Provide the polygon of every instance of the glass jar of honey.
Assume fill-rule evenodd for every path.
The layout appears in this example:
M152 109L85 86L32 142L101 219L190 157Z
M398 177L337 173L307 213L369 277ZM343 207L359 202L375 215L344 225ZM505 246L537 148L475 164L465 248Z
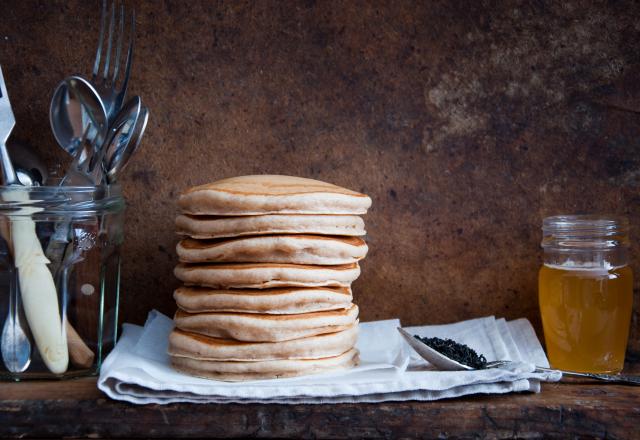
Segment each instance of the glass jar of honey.
M628 263L628 220L618 217L567 215L546 217L543 222L543 235L544 263L539 273L539 302L547 352L551 364L554 368L583 372L616 373L622 371L627 343L632 310L633 288L633 275Z

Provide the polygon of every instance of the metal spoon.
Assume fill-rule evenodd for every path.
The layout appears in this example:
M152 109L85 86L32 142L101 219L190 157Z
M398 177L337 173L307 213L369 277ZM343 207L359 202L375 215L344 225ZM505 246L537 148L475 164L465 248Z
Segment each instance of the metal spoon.
M470 371L475 369L458 362L446 356L430 347L401 328L397 329L411 347L424 359L439 369L449 371ZM640 385L640 376L612 374L586 373L554 369L535 366L535 372L554 372L559 371L564 376L585 378L608 382ZM518 364L518 362L507 360L500 360L498 361L488 362L484 369L507 367Z
M123 156L127 149L127 145L131 145L135 147L139 144L140 132L140 125L143 131L147 121L141 121L146 118L142 113L142 104L139 96L136 96L129 100L118 114L111 125L105 145L100 153L92 159L92 171L97 177L100 171L109 172L113 160ZM131 150L128 154L132 154Z
M25 371L29 367L31 360L31 344L25 330L27 326L21 312L18 272L11 262L10 279L10 288L8 312L3 328L1 338L1 352L6 369L13 373L20 373Z
M96 90L89 82L78 76L71 76L60 83L56 89L52 98L49 115L52 129L58 144L68 153L75 158L83 146L81 140L87 128L91 125L91 130L86 136L93 141L94 148L100 148L104 141L108 128L108 121L105 107ZM93 151L84 151L78 161L81 164L88 160Z
M149 113L147 106L142 106L141 112L134 125L132 132L126 141L122 142L116 142L112 143L113 149L111 145L107 147L107 156L105 157L107 181L112 184L117 180L118 176L128 164L131 158L139 148L148 121Z
M10 266L10 282L8 311L0 338L1 350L3 360L7 370L13 373L20 373L25 371L29 367L31 360L31 344L28 334L28 326L21 309L18 273L14 265L12 258L9 258ZM39 185L34 176L28 171L16 167L15 171L19 180L24 186Z
M39 186L44 185L48 178L48 172L46 164L38 155L34 149L27 144L17 141L12 140L7 143L7 148L15 168L18 179L25 186Z
M30 363L31 345L24 329L26 327L19 314L19 285L17 271L12 262L11 280L8 312L0 338L1 354L7 370L14 373L20 373L27 369ZM0 71L0 173L1 183L7 186L21 187L6 146L6 142L15 124L15 119L11 107L1 68Z
M444 355L425 344L398 326L398 330L403 337L412 348L424 359L436 367L441 370L449 371L472 370L474 369L458 362Z

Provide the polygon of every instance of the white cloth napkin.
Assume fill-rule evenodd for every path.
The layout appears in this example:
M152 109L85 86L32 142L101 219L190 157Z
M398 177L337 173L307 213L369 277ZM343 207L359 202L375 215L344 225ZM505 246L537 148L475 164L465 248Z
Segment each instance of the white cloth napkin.
M397 320L379 321L361 324L357 347L360 351L360 365L350 370L300 377L235 383L196 378L176 372L170 367L167 352L168 335L173 326L172 320L156 311L151 311L144 327L128 324L124 325L122 337L113 351L104 361L97 386L111 398L138 404L183 402L206 403L277 403L290 404L372 402L411 400L433 400L477 393L504 393L522 391L540 392L540 381L558 381L561 373L534 373L534 365L548 366L545 355L529 322L523 319L508 322L503 319L488 317L448 325L409 327L408 332L422 336L447 337L466 344L485 356L489 360L506 359L521 361L510 369L492 369L477 371L453 372L436 371L427 363L418 357L400 337L396 329L401 323Z

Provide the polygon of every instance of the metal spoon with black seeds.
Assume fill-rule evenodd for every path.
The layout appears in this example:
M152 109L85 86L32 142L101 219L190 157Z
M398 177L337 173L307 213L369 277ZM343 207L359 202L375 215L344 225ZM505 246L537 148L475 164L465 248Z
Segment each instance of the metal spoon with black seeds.
M413 336L402 328L397 329L411 347L424 359L441 370L448 371L471 370L494 368L508 368L519 363L509 360L500 360L487 362L484 356L477 353L469 347L449 339L431 338L421 338L417 336ZM558 370L537 366L534 372L561 372L563 376L568 376L598 380L604 382L622 383L640 386L640 376L631 375L615 374L586 373Z

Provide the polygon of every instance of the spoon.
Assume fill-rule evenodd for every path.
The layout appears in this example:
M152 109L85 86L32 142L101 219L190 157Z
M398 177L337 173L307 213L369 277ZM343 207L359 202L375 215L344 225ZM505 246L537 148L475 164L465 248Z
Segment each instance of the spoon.
M27 369L30 364L31 344L24 329L24 324L19 314L19 284L17 271L14 264L12 263L8 312L0 337L0 350L5 366L10 372L19 373ZM21 187L6 146L6 142L15 124L14 118L1 69L0 70L0 101L2 101L2 120L0 126L0 171L1 183L9 187ZM4 199L23 199L28 196L20 193L16 195L13 190L8 190L2 195ZM6 242L11 246L11 239Z
M3 329L1 338L2 350L2 357L6 367L10 372L17 373L23 372L30 366L31 343L24 329L28 329L21 310L20 301L19 283L17 271L10 258L11 263L10 278L11 285L10 289L8 313ZM43 183L42 178L43 171L40 171L38 160L26 160L24 155L21 162L16 161L15 171L18 179L23 186L39 186Z
M107 182L114 183L119 175L128 164L131 158L139 148L148 121L149 113L147 106L142 106L140 115L137 119L129 138L122 142L113 142L114 148L109 147L107 150L107 157L105 157Z
M3 328L1 336L1 352L4 363L7 370L13 373L20 373L25 371L29 367L31 360L31 344L25 330L27 327L20 311L20 297L18 277L18 273L12 262L10 273L10 288L8 312Z
M398 326L398 330L409 345L423 358L436 367L441 370L448 371L473 370L473 368L458 362L442 354L416 338Z
M471 371L475 369L458 362L446 356L430 347L410 334L402 328L397 329L406 341L422 358L441 370L450 371ZM636 385L640 385L640 376L613 374L586 373L554 369L536 366L535 372L554 372L559 371L564 376L585 378L608 382L620 383ZM519 363L515 361L505 360L499 360L486 363L485 369L492 368L499 368L512 366Z
M31 343L27 334L28 328L23 314L21 310L18 274L13 262L13 258L9 258L11 266L9 273L10 279L8 312L0 338L1 351L3 360L7 370L13 373L20 373L25 371L29 367L31 360ZM21 184L25 186L39 186L39 182L29 171L19 168L15 168L16 175Z
M65 151L75 158L79 153L78 165L86 162L95 151L102 146L108 129L108 121L105 107L96 90L89 82L78 76L72 76L67 78L58 85L52 98L49 115L52 129L57 142ZM87 134L87 138L91 140L94 151L80 150L84 147L82 139L88 127L90 130Z
M119 158L123 158L130 145L135 149L139 144L140 134L140 130L144 131L148 112L143 112L143 107L139 96L135 96L127 102L118 114L111 125L105 145L102 149L99 154L94 157L91 162L92 172L97 177L102 177L101 171L108 173L110 170L113 177L119 170L114 170L112 165L114 160L120 162ZM128 157L134 152L129 150Z
M7 144L8 152L12 160L19 181L25 186L39 186L44 185L48 178L48 171L45 163L29 145L18 141L11 140Z

